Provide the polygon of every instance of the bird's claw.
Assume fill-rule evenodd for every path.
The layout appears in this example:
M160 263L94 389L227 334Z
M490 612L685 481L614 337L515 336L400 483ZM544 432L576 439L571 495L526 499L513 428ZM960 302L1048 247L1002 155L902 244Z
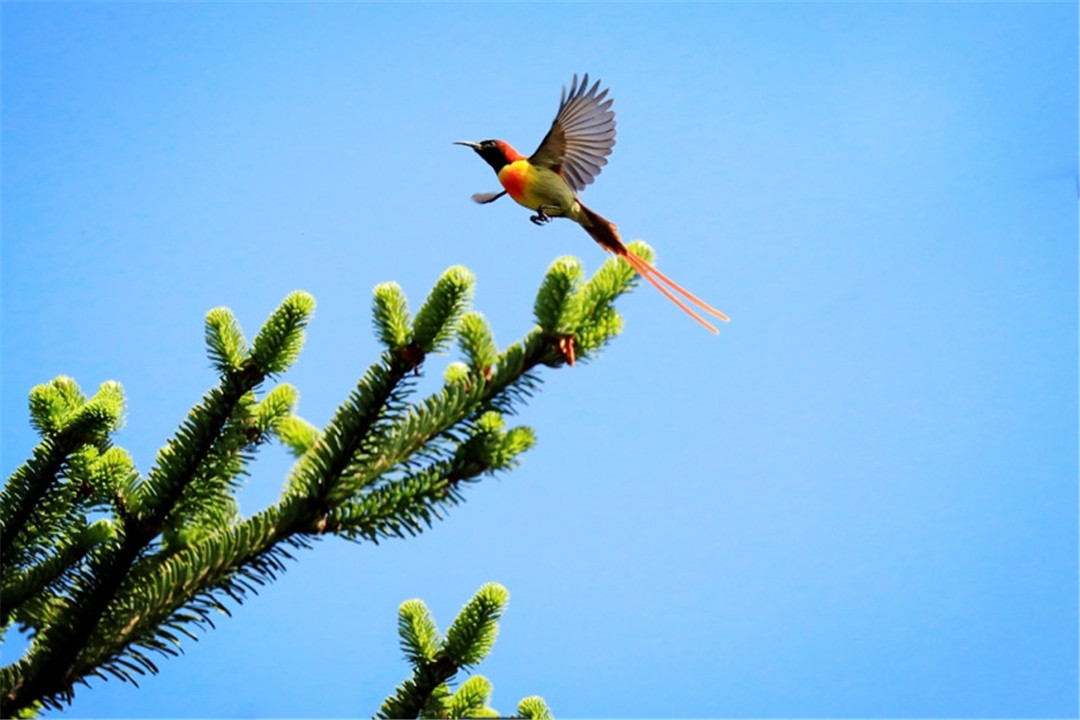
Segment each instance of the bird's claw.
M537 215L530 216L530 220L536 225L541 226L545 224L551 220L551 217L546 214L543 206L537 207Z

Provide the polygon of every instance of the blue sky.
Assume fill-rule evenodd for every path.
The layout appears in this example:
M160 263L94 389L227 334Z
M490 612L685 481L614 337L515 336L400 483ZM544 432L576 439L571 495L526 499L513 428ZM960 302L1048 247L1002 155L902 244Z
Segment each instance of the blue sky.
M423 597L443 626L484 581L501 581L513 596L497 645L480 670L495 683L494 707L510 713L523 695L542 694L559 717L1064 717L1078 714L1077 6L1073 4L3 4L3 471L7 476L33 448L25 397L31 386L67 373L89 391L111 378L125 385L128 423L117 438L145 469L192 404L214 383L201 338L205 311L227 304L251 333L291 289L308 289L320 302L304 354L286 378L301 390L301 413L321 426L379 351L370 327L370 291L379 281L398 280L416 306L444 268L461 262L478 276L476 301L505 345L529 331L534 290L554 257L575 253L593 270L604 253L568 220L537 229L511 201L476 207L468 195L497 188L489 167L453 140L501 137L530 153L552 120L562 85L586 70L612 88L619 132L611 162L582 198L632 237L652 243L661 269L733 318L716 338L645 285L619 303L627 328L596 363L554 372L520 417L540 439L519 470L471 489L468 502L419 539L370 546L327 540L139 689L114 682L79 691L69 715L107 717L338 717L370 715L408 671L396 643L396 606ZM261 455L241 504L250 513L277 497L289 458L275 446Z

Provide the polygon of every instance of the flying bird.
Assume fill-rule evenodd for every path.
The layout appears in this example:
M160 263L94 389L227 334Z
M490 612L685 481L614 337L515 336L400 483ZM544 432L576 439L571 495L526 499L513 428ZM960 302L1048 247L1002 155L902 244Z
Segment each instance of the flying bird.
M717 333L717 328L686 303L725 322L730 319L680 286L632 251L622 242L615 225L581 203L576 195L594 181L607 161L615 142L615 116L607 89L600 91L599 79L590 88L588 74L584 75L580 84L575 73L569 92L563 87L558 111L550 129L532 156L524 157L504 140L462 141L454 143L470 147L493 168L503 188L497 192L473 194L472 199L481 204L490 203L507 194L518 203L536 212L529 219L541 226L555 217L566 217L581 225L603 248L625 259L631 267L664 295L710 331Z

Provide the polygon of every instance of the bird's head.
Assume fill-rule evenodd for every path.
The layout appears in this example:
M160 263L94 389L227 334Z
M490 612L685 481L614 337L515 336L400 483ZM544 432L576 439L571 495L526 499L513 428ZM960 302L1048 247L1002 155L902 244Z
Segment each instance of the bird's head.
M498 173L506 165L520 159L525 159L514 148L504 141L491 139L478 142L468 141L458 141L454 143L472 148L481 157Z

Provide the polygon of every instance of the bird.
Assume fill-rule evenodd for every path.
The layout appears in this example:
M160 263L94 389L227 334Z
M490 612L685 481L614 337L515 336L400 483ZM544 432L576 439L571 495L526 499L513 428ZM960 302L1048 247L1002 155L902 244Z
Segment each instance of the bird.
M589 75L585 72L579 84L577 73L573 77L569 92L563 85L558 111L549 130L534 153L526 158L504 140L457 141L453 144L470 147L493 168L502 186L502 191L474 194L471 199L480 204L490 203L507 194L519 204L536 212L529 218L534 224L543 225L556 217L567 218L581 225L600 246L625 260L632 268L665 296L707 329L717 334L719 330L689 305L724 322L729 321L729 317L681 287L624 244L615 225L584 205L577 197L600 173L615 143L615 115L607 88L600 90L600 79L590 86Z

